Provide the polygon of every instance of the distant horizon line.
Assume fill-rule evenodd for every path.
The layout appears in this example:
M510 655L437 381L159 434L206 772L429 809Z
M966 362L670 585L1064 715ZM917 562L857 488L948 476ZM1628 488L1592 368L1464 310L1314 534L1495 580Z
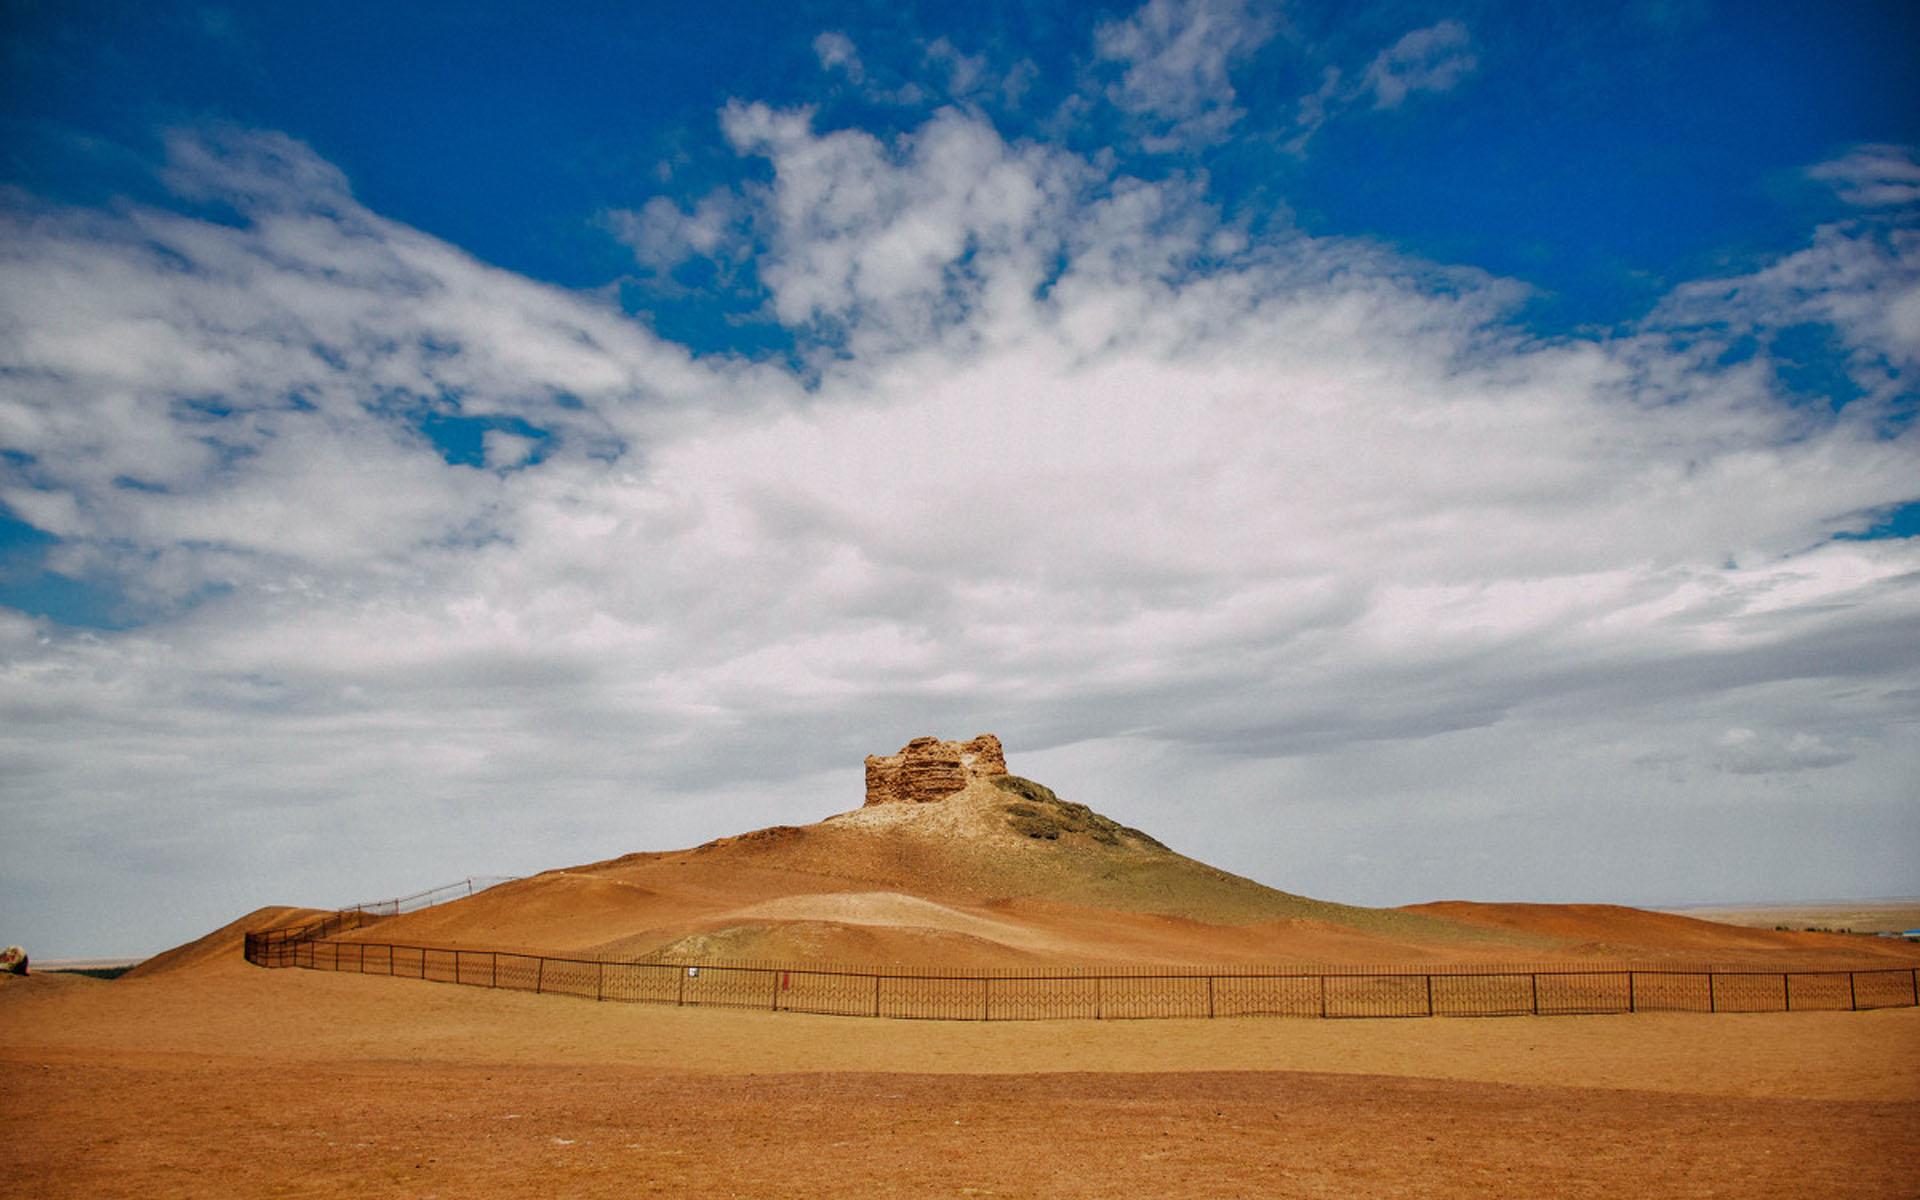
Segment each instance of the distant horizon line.
M1832 906L1880 905L1884 906L1907 905L1920 905L1920 895L1900 895L1880 897L1825 898L1789 901L1781 900L1695 903L1682 905L1646 906L1658 911L1749 910L1787 909Z

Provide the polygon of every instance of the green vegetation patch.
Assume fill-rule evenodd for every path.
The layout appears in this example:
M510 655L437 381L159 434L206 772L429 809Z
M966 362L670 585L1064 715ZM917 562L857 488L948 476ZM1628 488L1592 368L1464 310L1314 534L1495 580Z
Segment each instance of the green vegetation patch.
M1047 787L1018 776L1005 775L992 778L994 785L1023 799L1005 807L1010 826L1019 834L1037 840L1058 840L1062 834L1084 834L1100 845L1118 846L1125 839L1163 850L1164 846L1151 836L1102 816L1087 806L1062 800Z
M44 973L64 973L80 975L106 980L116 979L130 970L132 965L98 968L50 968Z

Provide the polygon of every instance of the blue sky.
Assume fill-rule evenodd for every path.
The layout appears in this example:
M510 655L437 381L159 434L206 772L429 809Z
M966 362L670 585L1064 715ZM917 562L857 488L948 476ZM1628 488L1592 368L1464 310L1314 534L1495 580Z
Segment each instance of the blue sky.
M1231 71L1241 118L1230 137L1180 153L1144 154L1124 139L1125 113L1106 105L1061 121L1060 105L1117 72L1089 59L1089 31L1126 15L1125 6L792 5L589 6L560 22L542 5L149 6L81 4L9 4L6 181L45 197L91 204L126 195L152 199L161 131L208 120L290 132L347 173L361 202L507 268L572 288L599 287L631 271L630 257L595 226L595 215L661 194L685 196L747 172L718 142L715 113L730 97L819 106L822 123L904 133L950 97L929 85L919 103L874 103L869 94L930 78L927 47L940 39L988 69L1032 63L1017 97L975 95L1005 134L1115 151L1123 169L1150 177L1205 169L1216 203L1256 223L1288 210L1307 231L1377 238L1422 256L1524 279L1542 292L1537 317L1548 328L1636 319L1673 283L1780 254L1835 208L1832 195L1800 178L1804 168L1857 143L1910 143L1920 136L1920 92L1904 50L1920 38L1920 17L1909 4L1714 6L1709 4L1248 6L1275 30ZM1465 52L1476 64L1437 101L1416 93L1388 111L1353 103L1334 132L1297 156L1279 149L1296 132L1297 106L1332 66L1351 78L1403 34L1448 21L1471 31ZM855 32L867 87L824 73L812 42L821 31ZM756 344L707 323L699 334L710 345Z
M702 5L252 6L7 3L2 9L0 412L0 829L42 852L2 898L41 936L82 949L146 949L268 899L325 902L697 839L848 806L859 757L924 733L1000 732L1020 769L1209 859L1288 888L1373 904L1457 895L1668 901L1916 892L1920 605L1913 365L1920 352L1920 86L1907 62L1920 22L1912 4L1326 5L1159 0L1140 6ZM73 897L107 875L181 897L176 916L108 932Z

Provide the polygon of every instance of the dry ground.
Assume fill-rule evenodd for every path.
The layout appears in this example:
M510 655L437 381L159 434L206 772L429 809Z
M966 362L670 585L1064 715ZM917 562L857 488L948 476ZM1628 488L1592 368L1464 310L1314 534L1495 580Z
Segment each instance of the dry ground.
M1771 930L1781 926L1795 931L1813 928L1848 929L1858 933L1897 932L1920 927L1920 898L1842 901L1783 905L1701 906L1670 910L1678 915L1734 925Z
M35 1196L966 1196L1324 1196L1373 1195L1917 1196L1911 1149L1920 1133L1920 1011L1331 1022L1281 1019L991 1025L880 1021L604 1004L391 979L250 968L230 959L130 982L43 976L0 984L0 1124L13 1161L6 1191Z

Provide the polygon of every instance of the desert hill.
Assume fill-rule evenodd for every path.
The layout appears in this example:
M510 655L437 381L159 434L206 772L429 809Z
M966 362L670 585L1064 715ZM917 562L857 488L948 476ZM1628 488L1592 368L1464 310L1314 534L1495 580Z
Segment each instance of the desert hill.
M318 919L327 915L325 910L276 905L260 908L205 935L146 959L127 971L122 977L132 979L151 977L185 969L198 969L217 964L229 965L239 960L246 932L268 928L280 928Z
M1584 958L1708 961L1915 959L1911 948L1873 939L1746 930L1612 906L1492 905L1452 902L1388 910L1349 906L1287 893L1209 866L1006 770L999 742L986 734L965 743L918 739L896 755L868 759L868 804L811 825L772 827L676 851L638 853L518 880L443 906L397 916L343 936L346 940L536 951L570 956L730 961L885 963L936 968L1057 964L1397 963Z
M1584 956L1622 958L1655 947L1665 954L1763 961L1775 953L1800 954L1814 947L1844 948L1851 961L1880 957L1903 962L1919 956L1909 953L1901 943L1884 939L1757 929L1617 905L1597 904L1535 904L1444 901L1408 906L1402 910L1493 930L1523 931L1560 940L1566 949Z
M963 966L1055 962L1269 961L1278 937L1321 956L1406 957L1457 932L1450 923L1415 914L1340 905L1282 892L1195 861L1030 781L1004 774L970 780L938 801L878 803L810 825L770 828L679 851L634 854L502 885L467 900L399 917L347 936L362 940L527 948L590 955L791 961L796 958ZM1494 932L1474 939L1512 947L1529 945L1524 937Z

